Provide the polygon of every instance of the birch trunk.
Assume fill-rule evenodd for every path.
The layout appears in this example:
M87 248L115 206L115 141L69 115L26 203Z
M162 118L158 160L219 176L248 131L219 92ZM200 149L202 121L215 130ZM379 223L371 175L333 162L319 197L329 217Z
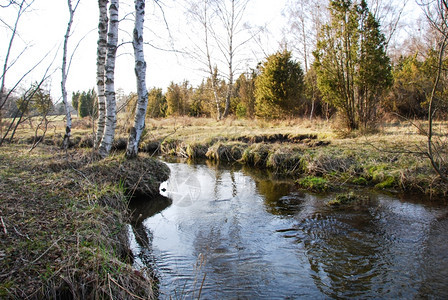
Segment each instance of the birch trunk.
M231 0L231 6L230 17L226 20L225 25L228 36L228 51L227 55L229 74L229 81L226 96L225 105L225 109L223 114L223 118L227 117L230 111L230 104L233 91L233 75L234 77L233 65L234 51L233 44L235 29L235 23L236 19L235 12L235 0ZM225 20L226 15L223 14L223 19Z
M79 3L79 0L77 2L74 8L73 8L71 0L67 0L69 12L69 21L67 25L66 33L64 37L63 55L62 68L62 79L61 84L62 96L62 100L65 108L66 116L66 130L63 141L63 148L66 149L68 148L71 134L72 121L71 117L70 104L68 103L66 85L67 77L68 73L67 60L68 44L68 40L70 36L71 28L73 23L73 19L75 11Z
M97 131L95 136L94 145L95 149L98 149L102 139L104 133L105 125L106 106L105 87L105 69L107 50L107 38L108 26L107 5L110 0L98 0L99 12L99 17L98 34L99 36L97 44L97 83L98 105L98 112Z
M0 92L0 131L2 132L3 127L2 126L2 109L4 105L5 105L7 100L7 96L5 94L5 84L6 74L8 70L9 66L8 64L9 60L9 57L11 53L13 43L16 35L19 22L21 16L23 12L22 8L25 2L24 0L20 4L19 8L13 29L12 31L7 50L4 60L3 70L1 75ZM3 138L0 142L0 146L1 144L4 139Z
M107 54L105 71L106 77L105 87L106 107L106 119L104 133L99 149L99 153L102 157L106 157L110 152L114 138L117 119L116 114L116 104L115 91L114 78L116 54L118 41L118 29L119 21L118 16L119 0L111 0L109 10L110 15L109 22L109 26L107 46Z
M220 106L220 102L217 84L217 70L215 67L215 71L212 65L210 51L209 46L209 42L208 15L208 0L204 0L204 18L203 23L205 38L205 44L208 68L211 79L212 86L217 112L217 120L221 120L222 118L222 114Z
M126 157L132 158L137 156L140 139L145 126L145 120L148 101L148 92L146 86L146 64L144 55L143 30L145 11L145 0L135 0L135 25L133 33L133 44L135 60L135 71L137 82L137 88L138 100L135 114L134 125L131 129L126 152Z

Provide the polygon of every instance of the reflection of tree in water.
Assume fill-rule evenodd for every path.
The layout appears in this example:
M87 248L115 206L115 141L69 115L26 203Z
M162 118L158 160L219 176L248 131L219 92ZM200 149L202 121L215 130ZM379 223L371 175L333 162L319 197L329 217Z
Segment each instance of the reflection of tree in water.
M209 170L212 185L209 189L213 198L203 204L212 207L211 211L216 210L227 212L223 214L217 214L213 216L213 221L206 220L206 226L199 226L196 232L193 243L195 257L204 256L206 264L203 272L207 272L204 290L209 289L207 297L213 297L212 289L217 295L224 290L227 295L232 291L235 298L241 297L245 298L249 295L253 295L253 289L260 285L260 280L253 275L261 272L252 264L246 263L247 259L254 257L253 253L247 253L247 236L244 236L244 228L247 229L245 224L250 216L244 203L245 195L253 190L254 186L249 182L247 177L240 172L238 167L227 170L218 167Z
M257 190L260 194L264 196L264 203L267 211L274 215L283 215L285 216L292 215L299 210L300 210L302 199L297 193L293 196L290 195L293 189L293 185L288 182L278 182L270 180L257 180L256 183Z
M135 237L136 246L132 251L135 259L140 259L143 266L147 266L154 269L154 259L151 252L152 246L152 233L143 224L144 220L156 214L161 212L167 208L172 204L172 200L160 195L151 199L144 197L130 199L129 208L132 214L131 217L131 228Z
M435 219L431 224L427 234L427 239L424 243L423 248L421 270L421 277L423 279L420 289L419 287L417 298L422 299L435 297L441 299L448 299L448 290L447 286L448 274L448 215L446 214L439 218Z

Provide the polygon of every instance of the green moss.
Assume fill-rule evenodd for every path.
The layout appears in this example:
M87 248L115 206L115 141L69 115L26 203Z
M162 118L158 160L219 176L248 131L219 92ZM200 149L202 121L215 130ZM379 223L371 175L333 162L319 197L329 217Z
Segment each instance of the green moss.
M358 195L352 192L348 192L350 193L345 193L336 195L336 197L328 202L328 205L334 207L352 205L358 204L363 201L368 200L367 196Z
M387 176L386 179L379 183L375 185L376 188L381 189L391 188L395 186L395 178L392 176Z
M360 177L354 178L352 181L353 184L366 186L367 184L368 186L368 180L361 176Z
M378 182L383 181L384 177L385 177L385 173L387 173L388 167L388 165L383 163L378 163L380 164L376 164L367 168L367 173L371 178L373 182Z
M324 192L328 190L330 186L327 180L326 179L321 177L307 176L307 177L300 179L298 182L301 187L306 189L309 190L317 192Z
M14 286L14 282L12 281L6 281L1 283L0 284L0 297L3 298L7 298L8 294L10 296L9 290Z

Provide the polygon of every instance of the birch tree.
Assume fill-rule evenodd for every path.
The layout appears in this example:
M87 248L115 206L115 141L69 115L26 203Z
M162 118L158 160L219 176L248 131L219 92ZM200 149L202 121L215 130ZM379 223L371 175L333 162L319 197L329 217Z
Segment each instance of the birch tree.
M144 55L143 30L145 11L145 0L135 0L135 25L133 33L133 45L135 61L135 71L137 82L137 96L138 94L137 106L135 114L134 125L131 129L127 146L126 157L132 158L137 156L140 139L145 126L145 119L148 101L148 92L146 86L146 63Z
M33 70L35 66L28 70L16 83L12 89L7 93L5 88L6 84L7 73L13 65L10 65L11 54L16 36L17 36L18 26L22 17L26 11L30 8L34 1L27 2L26 0L20 1L10 1L3 5L1 9L5 9L9 7L16 8L16 16L14 24L11 26L5 23L6 27L7 27L11 30L11 34L4 58L2 72L0 76L0 127L2 123L2 109L6 103L8 99L14 90L27 75ZM26 51L26 47L19 55L19 56L13 59L13 63L17 61L21 55Z
M111 0L109 8L109 23L107 45L107 52L105 70L105 92L106 104L105 127L103 136L99 148L99 153L102 157L106 157L110 152L114 138L117 119L116 113L115 80L115 64L118 41L118 29L119 21L118 17L119 7L119 0Z
M235 73L238 68L237 54L241 51L244 45L251 40L259 32L251 33L247 24L243 22L246 10L249 0L220 0L216 1L204 0L199 4L195 1L190 2L189 16L200 25L203 36L202 44L195 44L192 52L193 58L201 63L205 68L209 76L212 80L213 93L217 112L218 121L230 113L230 102L233 94ZM224 97L219 96L218 76L227 79L227 90ZM220 71L226 66L227 72Z
M98 106L98 117L97 130L94 142L95 150L99 147L104 133L105 123L106 106L105 87L105 69L107 50L108 15L107 6L109 0L98 0L99 14L98 34L99 36L97 44L97 84Z
M210 11L210 0L203 0L201 4L199 5L195 2L192 3L189 12L190 16L192 16L195 21L199 23L202 28L203 34L203 39L204 45L195 44L193 51L190 51L195 54L195 59L202 62L205 56L205 62L206 70L208 74L211 79L211 84L213 92L214 101L216 106L217 119L222 120L221 101L218 90L217 69L216 65L212 61L212 57L210 41L211 22Z
M285 13L288 18L288 26L285 30L287 36L288 44L298 56L302 58L305 71L306 74L312 62L312 53L314 50L317 40L318 33L321 26L328 18L328 11L326 8L328 5L328 1L296 0L288 0Z
M227 76L228 82L225 103L225 107L223 115L224 118L228 116L230 107L230 103L234 88L235 58L237 51L250 39L241 41L238 43L236 40L237 35L243 31L243 19L245 11L249 1L247 0L240 1L236 0L230 0L230 2L222 1L217 2L217 15L221 22L225 31L225 37L221 39L220 35L214 35L217 44L223 56L228 68L228 72Z
M64 37L63 55L62 66L62 79L61 84L62 96L62 100L65 108L66 118L66 131L64 136L63 145L64 149L68 148L71 131L72 124L70 108L67 97L66 83L69 70L69 66L67 66L67 60L68 42L70 35L73 22L74 14L79 4L80 0L76 1L74 8L71 0L67 0L68 7L69 11L69 21L67 25L66 33Z

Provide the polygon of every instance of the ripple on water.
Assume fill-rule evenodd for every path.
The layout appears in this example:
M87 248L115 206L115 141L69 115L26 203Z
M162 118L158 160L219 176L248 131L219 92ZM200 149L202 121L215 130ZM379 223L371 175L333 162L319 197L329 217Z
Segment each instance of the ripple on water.
M169 164L174 178L166 185L173 198L172 205L146 220L143 224L151 234L152 253L161 284L162 298L177 297L195 298L203 281L202 297L206 299L230 298L234 299L341 298L448 298L448 210L444 207L434 207L420 202L408 202L381 195L371 195L371 201L355 209L333 209L324 204L328 198L298 192L287 182L277 182L266 177L252 176L237 167L229 168Z

